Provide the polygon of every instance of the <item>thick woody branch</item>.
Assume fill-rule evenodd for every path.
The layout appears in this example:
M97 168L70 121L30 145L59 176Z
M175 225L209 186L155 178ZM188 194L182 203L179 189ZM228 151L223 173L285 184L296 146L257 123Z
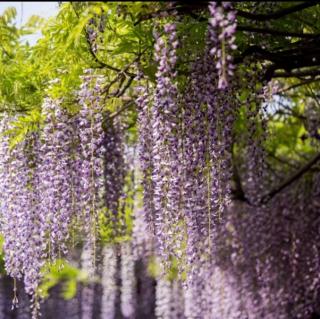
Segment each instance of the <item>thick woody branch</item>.
M266 28L260 28L248 26L240 25L237 27L237 31L244 31L248 32L264 34L268 34L276 36L294 37L303 38L307 38L311 39L320 37L320 34L304 33L285 31L272 29Z
M135 26L143 21L144 21L156 18L160 18L165 17L173 13L184 14L191 14L199 10L203 9L207 7L209 2L207 0L202 2L194 2L186 3L180 2L177 6L166 9L163 9L143 15L135 22ZM278 19L283 17L292 13L298 12L310 7L318 5L318 2L314 1L307 1L300 4L286 8L267 14L254 14L247 11L237 10L237 15L246 19L258 21L265 21Z
M308 84L314 83L315 82L320 81L320 78L314 78L304 81L302 81L296 84L286 87L282 89L275 93L278 94L282 94L286 92L302 86L304 86Z
M314 157L291 176L278 186L276 187L267 194L262 197L261 202L262 204L266 204L269 201L275 196L283 190L289 186L295 181L297 180L310 170L320 159L320 153L319 153L314 156Z
M303 77L307 76L314 77L320 75L320 70L318 69L313 69L309 70L293 71L273 72L275 73L271 76L274 78L276 78L283 77L281 78L296 77Z
M292 13L298 12L310 7L315 6L319 4L317 1L307 1L300 4L286 8L277 11L269 14L254 14L249 12L238 10L237 13L238 15L247 19L259 21L265 21L277 19L281 18Z
M265 61L269 61L273 63L267 67L265 74L265 79L268 80L275 77L291 77L316 76L320 74L318 68L320 64L320 52L319 39L317 38L310 40L301 41L301 46L291 49L282 50L280 49L275 52L271 52L256 45L248 48L239 56L235 58L235 64L242 63L246 56L254 56L256 60Z
M125 111L130 108L130 107L135 105L134 101L129 101L123 105L120 109L115 112L111 114L109 118L112 119L118 116Z

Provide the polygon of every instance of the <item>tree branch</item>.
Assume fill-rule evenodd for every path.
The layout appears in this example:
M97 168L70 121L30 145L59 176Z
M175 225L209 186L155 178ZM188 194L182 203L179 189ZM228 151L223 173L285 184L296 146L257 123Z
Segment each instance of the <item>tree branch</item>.
M320 81L320 78L317 78L308 80L304 81L301 81L301 82L290 86L278 91L278 92L275 93L277 94L282 94L288 91L296 88L299 87L312 83L319 81Z
M294 164L280 157L275 155L274 153L270 152L268 152L268 156L269 156L274 159L280 163L295 169L299 168Z
M135 104L133 101L130 101L125 104L117 111L113 113L108 117L111 119L112 119L118 116L123 112L128 109Z
M265 75L265 79L268 80L275 77L288 77L311 76L316 76L320 74L319 68L320 62L320 47L319 38L311 40L313 41L307 40L300 43L305 45L303 46L287 50L283 50L279 49L275 52L271 52L256 45L251 46L242 52L242 54L234 59L235 64L242 63L246 56L253 56L258 60L266 60L272 62L266 70ZM317 67L316 70L315 68L300 70L307 67Z
M117 97L121 97L126 91L129 88L133 81L135 77L136 76L131 76L127 81L127 83L120 89L122 90L119 90L115 96Z
M240 177L236 164L233 159L233 176L234 186L231 190L232 198L234 200L238 200L243 201L249 203L249 202L245 195L242 185Z
M300 4L279 10L280 11L273 12L269 14L255 14L245 11L239 10L237 11L237 15L247 19L259 21L265 21L277 19L281 18L289 14L296 12L301 11L305 9L319 4L318 2L314 1L307 1Z
M254 27L247 25L238 25L236 29L236 31L238 31L243 32L241 31L257 33L274 35L279 36L285 36L292 37L307 38L311 39L316 38L320 38L320 34L307 33L293 32L288 31L271 29L267 28L260 28ZM200 16L192 12L191 11L190 16L200 22L208 22L208 18Z
M286 71L280 72L282 71L277 72L273 72L275 73L271 76L274 78L281 77L285 78L292 77L299 77L308 76L312 76L312 77L320 75L320 70L318 69L311 69L313 70L309 70L293 71Z
M103 89L102 93L107 93L113 84L115 84L123 75L127 75L130 77L129 78L125 86L120 90L122 83L121 84L119 88L111 95L119 97L124 94L131 84L136 76L136 74L128 72L128 69L135 63L139 61L141 57L147 50L147 48L146 48L136 56L134 60L127 64L123 69L119 71L115 78ZM124 78L123 81L125 80Z
M175 7L164 9L159 10L141 16L134 24L135 25L147 20L158 18L166 17L175 11L179 14L190 14L197 10L203 9L207 7L209 2L204 0L203 2L193 3L185 3L181 2L180 4ZM307 1L300 4L279 10L275 12L268 14L255 14L245 11L237 10L237 15L244 18L257 21L266 21L271 20L278 19L295 12L301 11L305 9L319 4L314 1Z
M269 201L280 192L302 176L312 168L312 166L316 164L320 159L320 153L318 153L308 162L303 166L295 173L278 186L262 197L261 202L262 204L266 204Z
M100 60L95 52L94 52L91 41L90 42L89 34L86 28L85 29L85 36L89 51L89 52L94 60L99 66L99 68L106 68L111 70L115 72L121 72L121 69L114 67ZM71 2L71 5L75 13L78 18L80 17L79 14L76 9L73 2Z
M302 38L311 38L309 39L315 38L319 38L320 34L304 33L293 32L277 30L266 28L259 28L248 26L240 25L238 26L237 27L237 31L243 31L257 33L263 34L267 34L279 36L297 37Z

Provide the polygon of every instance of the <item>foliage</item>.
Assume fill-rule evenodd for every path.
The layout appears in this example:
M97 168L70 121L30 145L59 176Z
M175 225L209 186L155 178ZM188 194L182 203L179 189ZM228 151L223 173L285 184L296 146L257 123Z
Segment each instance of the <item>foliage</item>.
M5 270L4 253L3 248L3 244L4 240L2 235L0 238L0 272L1 274L5 274L6 273Z
M84 272L73 266L66 261L61 259L57 259L53 264L48 264L44 266L42 270L44 274L42 282L39 288L40 296L44 298L48 298L50 294L50 289L59 284L62 290L62 296L68 300L74 298L76 294L78 284L86 282L87 278L87 274Z

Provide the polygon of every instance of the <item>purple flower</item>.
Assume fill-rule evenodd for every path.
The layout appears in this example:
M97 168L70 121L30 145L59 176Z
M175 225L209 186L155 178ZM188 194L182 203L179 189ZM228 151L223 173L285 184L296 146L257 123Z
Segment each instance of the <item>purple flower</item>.
M232 7L232 3L228 2L224 2L220 5L215 2L210 2L208 7L210 14L208 31L212 47L210 53L214 56L217 61L216 66L219 74L218 89L225 90L229 85L229 77L233 75L234 66L232 63L232 58L229 51L236 49L235 41L236 23L236 14Z

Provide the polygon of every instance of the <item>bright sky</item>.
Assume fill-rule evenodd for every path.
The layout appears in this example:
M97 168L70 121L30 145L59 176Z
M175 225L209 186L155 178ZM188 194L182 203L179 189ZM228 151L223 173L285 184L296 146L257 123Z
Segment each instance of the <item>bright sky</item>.
M15 7L17 11L16 23L18 27L28 21L29 18L33 15L38 15L42 17L47 18L54 15L58 12L58 2L46 2L42 1L34 2L28 2L24 1L20 2L12 2L0 1L0 16L6 8L11 7ZM34 44L41 35L41 33L30 35L25 37L30 44Z

